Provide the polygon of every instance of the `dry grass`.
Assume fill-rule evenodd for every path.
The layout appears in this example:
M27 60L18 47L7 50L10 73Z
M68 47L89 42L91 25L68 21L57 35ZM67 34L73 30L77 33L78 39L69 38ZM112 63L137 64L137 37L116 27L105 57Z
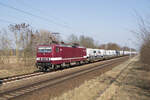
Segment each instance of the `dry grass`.
M8 65L10 64L6 64L4 65L0 65L0 78L11 76L23 74L29 73L33 72L37 70L35 66L27 66L14 64Z
M150 75L149 71L145 70L145 69L141 63L140 62L136 62L131 66L133 67L128 70L128 74L124 79L124 80L119 82L119 84L121 84L118 89L118 90L115 95L112 96L110 100L150 100Z
M114 68L110 71L107 72L100 76L88 81L86 81L81 85L78 87L76 87L76 88L65 93L58 97L53 98L52 100L94 100L98 98L99 98L100 94L103 94L102 91L106 91L105 90L117 76L120 72L123 68L124 69L129 62L126 62ZM113 91L117 90L114 88L109 92L114 93ZM107 98L109 94L110 95L109 93L108 92L107 96ZM112 96L109 96L109 98L110 97Z
M85 81L84 84L83 84L76 88L65 93L58 97L53 98L52 100L150 100L150 78L147 76L150 76L150 74L148 71L144 70L143 69L142 65L139 63L138 58L134 58L133 60L132 58L132 63L126 62L114 68L113 69L113 70L107 72L100 76L88 81ZM125 69L128 64L130 65ZM123 72L119 75L119 74L121 71ZM118 76L120 77L117 77Z
M34 67L35 61L33 59L27 62L31 62L26 65L23 63L23 60L19 60L19 62L18 62L16 57L9 57L9 59L5 59L5 57L3 57L3 63L0 64L0 78L11 76L16 75L24 74L33 72L37 70L35 66Z

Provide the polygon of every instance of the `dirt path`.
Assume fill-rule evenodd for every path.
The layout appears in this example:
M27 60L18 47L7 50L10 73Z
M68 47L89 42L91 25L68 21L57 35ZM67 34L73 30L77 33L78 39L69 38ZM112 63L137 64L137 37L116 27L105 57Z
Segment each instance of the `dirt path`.
M148 82L150 82L149 78L145 76L150 76L150 74L144 70L142 70L142 66L141 65L138 61L138 57L136 57L114 68L113 69L113 70L107 72L102 75L88 81L85 81L84 84L83 84L76 88L65 93L58 97L53 98L53 100L150 100L150 87ZM144 76L146 77L143 77Z

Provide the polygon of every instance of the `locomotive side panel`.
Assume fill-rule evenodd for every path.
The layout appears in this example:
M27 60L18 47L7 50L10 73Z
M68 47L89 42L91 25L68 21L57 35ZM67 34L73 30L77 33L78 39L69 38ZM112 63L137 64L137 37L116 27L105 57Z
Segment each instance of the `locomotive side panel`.
M77 47L73 48L75 47L71 47L59 46L55 46L54 49L53 57L57 59L53 61L52 60L52 64L56 64L69 63L76 61L80 61L85 60L84 56L86 56L85 48L81 48Z

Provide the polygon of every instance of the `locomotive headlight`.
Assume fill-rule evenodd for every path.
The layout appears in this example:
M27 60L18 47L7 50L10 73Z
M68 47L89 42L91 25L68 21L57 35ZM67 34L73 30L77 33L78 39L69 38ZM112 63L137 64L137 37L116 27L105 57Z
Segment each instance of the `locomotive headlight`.
M36 60L40 60L39 56L38 58L37 56Z

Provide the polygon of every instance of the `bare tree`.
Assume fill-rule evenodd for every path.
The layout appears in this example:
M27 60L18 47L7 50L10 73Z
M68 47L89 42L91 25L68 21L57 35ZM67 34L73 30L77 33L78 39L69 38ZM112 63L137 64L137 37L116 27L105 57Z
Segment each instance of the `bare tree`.
M98 48L99 46L98 42L96 41L94 41L94 39L90 37L82 35L80 36L79 37L73 34L71 34L68 38L67 42L70 44L75 44L83 46L89 48Z
M9 26L10 31L14 33L14 36L16 48L15 47L16 51L16 57L18 58L20 57L24 59L22 60L26 63L25 64L29 61L26 61L33 56L32 53L33 55L32 48L32 39L33 31L30 26L29 24L23 23L22 24L18 24L12 25Z
M125 46L124 45L121 49L125 51L129 51L131 49L129 47Z
M140 44L140 61L145 64L150 65L150 52L149 54L150 50L150 24L149 20L147 20L143 19L140 15L138 18L139 23L138 24L138 29L135 31L131 31L135 34L136 34L138 40Z
M14 36L16 48L16 55L18 58L19 54L19 50L26 48L27 44L28 46L29 40L29 33L30 29L29 31L29 25L24 23L20 24L10 25L9 26L10 31L14 33Z
M95 47L93 38L82 35L79 37L79 41L80 45L88 48L94 48Z
M9 28L12 33L13 31L15 43L16 49L15 47L16 51L16 55L18 59L19 57L23 58L23 60L26 66L27 65L28 65L31 59L35 57L36 51L35 52L37 45L46 44L51 44L55 42L55 43L60 41L57 40L60 38L56 38L53 34L53 33L46 30L35 31L31 28L29 24L23 23L20 24L10 25Z
M11 40L9 36L7 31L4 29L0 31L0 62L3 63L4 63L4 59L8 64L9 60L9 57L12 53L12 45Z
M77 36L73 34L71 34L68 38L68 42L71 43L79 43L79 40Z
M115 50L120 50L120 46L118 44L114 43L108 43L107 46L108 44L108 48L106 49Z
M52 44L55 40L55 42L59 42L58 41L54 35L53 36L52 32L45 30L39 30L41 31L36 31L33 37L34 46L35 44L36 46L42 44Z
M106 44L101 44L99 47L99 49L105 49L106 48Z
M116 43L106 43L108 44L103 44L98 47L101 49L114 50L121 50L121 47Z

